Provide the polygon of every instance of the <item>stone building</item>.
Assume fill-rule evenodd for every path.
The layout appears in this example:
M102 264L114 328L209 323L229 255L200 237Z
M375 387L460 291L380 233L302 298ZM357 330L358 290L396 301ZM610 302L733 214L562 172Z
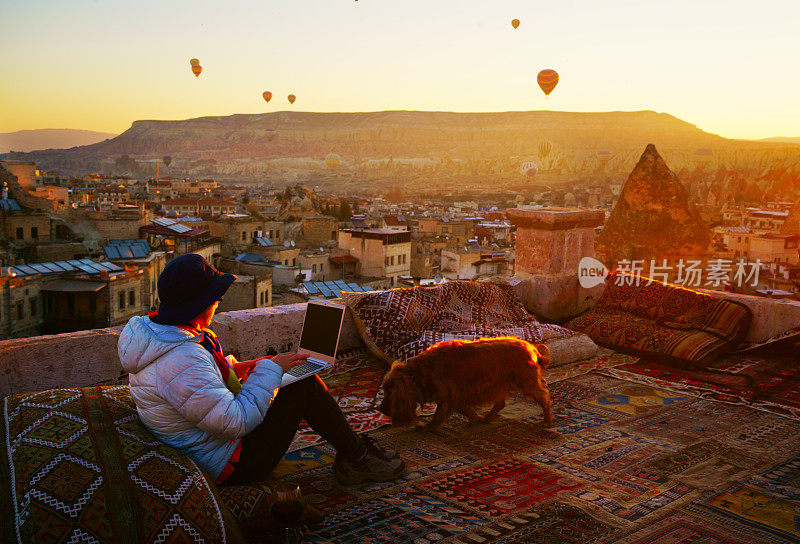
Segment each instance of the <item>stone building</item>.
M450 279L475 279L482 276L509 275L513 274L513 266L505 251L488 248L462 248L458 249L448 248L441 251L441 276Z
M219 238L222 242L226 255L235 255L241 252L250 250L253 245L265 246L269 244L281 244L284 238L283 223L278 221L267 221L249 216L237 216L233 217L221 217L209 222L210 233L212 237ZM258 238L267 239L259 243Z
M308 216L302 218L302 234L306 241L311 245L317 245L322 246L331 241L336 241L338 238L338 220L330 216L321 215L319 216Z
M230 287L226 293L218 308L218 312L223 312L247 309L268 307L272 305L272 275L260 276L239 275L237 279Z
M2 275L0 273L0 338L12 338L32 336L41 334L42 314L40 299L40 291L42 284L42 275L19 276L11 276L5 268Z
M339 247L349 251L351 256L359 260L357 271L360 276L388 278L393 286L397 285L399 276L410 275L411 249L411 235L409 231L401 232L384 229L346 229L339 232Z
M119 325L123 325L133 316L143 314L141 297L143 270L136 269L117 272L104 271L98 274L89 274L77 275L71 278L63 277L46 281L41 290L42 294L43 320L42 329L44 334L51 334Z

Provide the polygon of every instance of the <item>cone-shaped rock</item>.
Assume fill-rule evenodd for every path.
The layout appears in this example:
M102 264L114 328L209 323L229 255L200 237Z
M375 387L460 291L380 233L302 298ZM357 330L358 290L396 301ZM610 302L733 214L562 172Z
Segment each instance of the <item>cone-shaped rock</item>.
M690 195L661 157L653 144L648 144L638 163L629 176L621 192L619 199L597 241L598 255L602 256L610 268L622 259L643 259L648 265L650 260L695 258L705 254L710 242L709 230L702 220L696 207L690 201Z

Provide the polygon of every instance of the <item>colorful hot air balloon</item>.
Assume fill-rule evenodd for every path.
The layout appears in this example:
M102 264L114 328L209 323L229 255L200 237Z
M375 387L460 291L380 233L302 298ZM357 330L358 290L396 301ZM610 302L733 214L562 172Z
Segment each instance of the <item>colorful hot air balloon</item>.
M200 62L197 58L194 58L190 59L190 64L192 67L201 65L200 64Z
M166 165L165 166L169 167L172 161L172 157L168 155L164 155L162 158L162 162Z
M550 153L552 149L552 143L548 141L543 141L539 143L538 149L540 157L543 158L547 157Z
M289 94L287 98L290 103L291 104L293 104L295 102L296 98L297 97L293 94Z
M326 156L325 161L324 161L326 165L330 170L334 170L341 162L340 156L335 153L331 153Z
M518 19L513 19L511 22L513 28L516 29L518 28L520 24L520 20Z
M608 162L613 158L613 153L608 150L599 150L595 153L598 159L604 166Z
M198 78L202 71L202 67L199 65L195 65L197 66L192 66L191 70L193 74Z
M544 69L539 72L537 79L538 84L546 96L549 95L555 88L559 81L559 75L555 70L549 69Z
M264 91L262 94L263 97L266 102L269 102L271 99L273 95L272 92L268 91Z
M522 163L520 167L520 172L524 175L530 177L535 176L538 171L536 164L530 161Z

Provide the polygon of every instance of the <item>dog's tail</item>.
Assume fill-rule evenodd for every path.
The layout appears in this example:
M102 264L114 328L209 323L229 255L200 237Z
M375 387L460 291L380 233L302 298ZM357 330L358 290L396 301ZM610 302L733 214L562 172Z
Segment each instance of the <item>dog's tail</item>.
M538 356L534 361L538 363L539 367L543 370L547 368L550 362L551 356L550 351L547 345L543 343L533 345Z

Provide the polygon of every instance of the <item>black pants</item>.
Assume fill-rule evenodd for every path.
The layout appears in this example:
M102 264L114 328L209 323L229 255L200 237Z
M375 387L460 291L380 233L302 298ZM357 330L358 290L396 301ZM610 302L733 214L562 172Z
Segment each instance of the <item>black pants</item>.
M265 480L285 455L299 427L301 420L305 420L312 429L335 447L338 453L349 459L357 459L365 449L349 425L337 403L330 394L321 379L315 375L280 388L268 409L264 420L252 431L242 438L239 462L234 464L235 470L222 484L233 485Z

